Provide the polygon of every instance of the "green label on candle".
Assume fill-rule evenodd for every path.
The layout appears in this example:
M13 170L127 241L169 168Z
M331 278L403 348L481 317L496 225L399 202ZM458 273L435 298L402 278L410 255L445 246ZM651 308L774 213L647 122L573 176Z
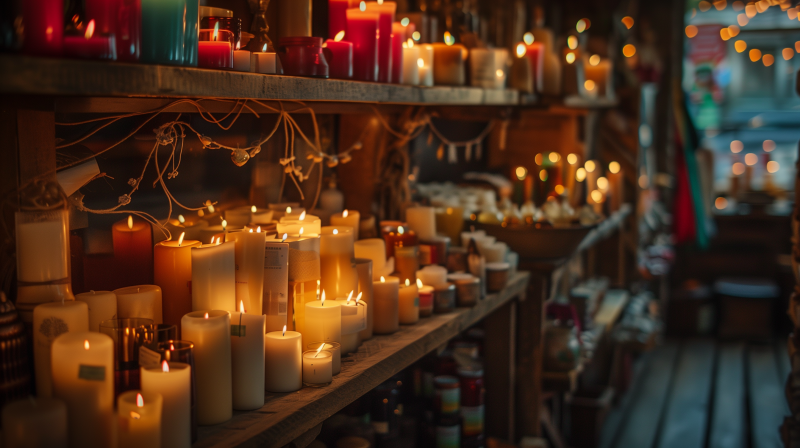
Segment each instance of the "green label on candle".
M417 307L419 306L419 297L415 297L414 302L414 306Z
M105 366L93 366L80 364L79 367L79 371L78 378L91 381L105 381Z
M246 333L246 326L244 325L231 325L231 336L235 336L244 337Z

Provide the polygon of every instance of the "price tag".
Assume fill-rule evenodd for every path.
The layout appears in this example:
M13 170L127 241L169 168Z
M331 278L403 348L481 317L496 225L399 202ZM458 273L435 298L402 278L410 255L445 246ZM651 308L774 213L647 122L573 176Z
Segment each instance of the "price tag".
M157 352L150 349L142 345L139 350L139 366L146 368L156 368L160 366L161 360L161 355Z
M85 365L81 364L79 367L79 371L78 378L80 379L92 381L105 381L105 366L97 366Z

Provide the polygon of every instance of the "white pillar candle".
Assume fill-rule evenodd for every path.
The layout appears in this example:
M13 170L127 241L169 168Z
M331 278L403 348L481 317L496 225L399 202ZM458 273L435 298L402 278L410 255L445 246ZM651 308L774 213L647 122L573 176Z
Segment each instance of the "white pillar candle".
M391 277L383 277L378 281L373 282L373 332L376 334L390 334L396 332L399 328L398 304L399 296L399 277L389 276Z
M303 353L303 383L309 386L316 387L326 385L332 383L332 356L331 352L323 350L310 350Z
M419 47L414 45L413 39L408 39L408 42L403 43L402 52L402 83L408 85L419 85L420 81L418 60L420 59L419 52Z
M152 319L155 324L163 323L162 312L162 292L160 287L155 285L139 285L116 289L114 292L117 298L117 314L118 318L143 318Z
M347 298L337 298L337 302L341 303L342 335L342 339L341 348L343 353L349 353L357 351L360 341L358 334L366 328L367 303L361 303L361 296L353 300L352 296Z
M67 429L67 409L64 401L54 398L37 398L31 397L7 404L2 410L3 446L7 448L67 448L68 444Z
M160 393L132 390L122 393L117 399L118 431L118 448L158 447L161 443L161 432L163 399Z
M372 260L372 271L373 279L378 280L382 276L386 276L392 273L387 271L386 248L385 241L381 238L370 238L355 242L354 247L355 258L368 259Z
M481 230L476 230L478 231L461 232L461 242L463 247L468 248L469 244L472 239L479 239L485 237L486 235L485 231Z
M228 226L233 227L242 227L246 226L250 223L251 213L251 206L239 206L224 211L224 218ZM248 54L248 62L249 60L249 51Z
M230 315L227 311L219 310L197 311L186 314L182 319L182 339L194 342L194 350L197 418L198 424L209 425L221 423L232 418L231 340Z
M259 229L246 228L241 231L231 232L226 235L226 241L235 241L235 277L236 303L244 303L247 314L262 314L263 289L265 254L266 237Z
M236 71L247 72L251 72L251 53L246 50L240 50L238 49L234 51L233 69Z
M64 401L67 407L70 447L103 448L115 445L114 424L114 350L112 338L104 334L85 331L65 333L54 340L52 356L53 396Z
M362 341L372 338L373 334L373 291L372 260L361 258L355 258L358 281L358 292L361 296L361 300L367 305L367 324L365 329L358 334Z
M419 321L419 297L417 283L411 283L407 278L405 284L399 288L398 297L398 315L400 324L408 325L416 323Z
M250 223L258 225L259 224L268 224L272 222L273 216L273 210L267 209L260 209L255 206L251 206Z
M406 221L411 229L412 229L416 232L419 239L425 241L430 239L436 236L435 217L435 209L432 207L411 207L406 210Z
M445 267L434 265L429 265L416 272L416 277L421 280L424 285L437 286L447 282L447 270Z
M342 322L341 304L333 300L325 300L326 295L323 290L321 300L317 301L309 302L305 304L305 317L303 338L308 341L337 342L341 344Z
M501 89L505 87L508 53L507 49L493 48L472 48L470 52L471 83L473 86L491 89Z
M99 332L99 323L105 320L115 319L117 314L117 297L113 292L107 291L91 291L75 295L77 301L87 303L88 311L88 331Z
M419 45L419 58L423 60L423 65L419 66L419 85L424 86L434 86L433 77L433 69L434 49L432 45L429 44Z
M321 228L320 253L321 275L321 287L331 298L345 296L357 288L357 277L353 263L354 253L354 236L352 228L340 226L327 226Z
M481 249L482 255L486 258L486 262L504 262L508 248L506 244L502 242L497 242L482 246Z
M319 349L321 344L323 345L322 349L331 352L332 356L332 373L334 376L339 374L341 371L341 345L336 342L321 342L311 342L306 345L306 350L311 350L315 351Z
M251 410L259 408L264 405L265 349L266 316L262 314L245 314L244 302L240 302L240 311L231 314L231 343L233 408L237 410Z
M340 213L335 213L330 216L330 222L331 226L340 226L349 227L352 229L354 237L354 241L359 241L360 218L360 214L358 211L345 209Z
M318 216L303 214L296 218L289 218L285 217L281 218L276 227L278 235L287 234L294 237L301 236L313 236L321 233L321 220Z
M89 325L88 308L86 302L70 301L63 302L51 302L38 305L33 311L34 355L35 374L37 395L41 397L52 397L51 348L53 342L58 336L68 332L89 332Z
M192 261L192 310L218 310L233 311L235 307L235 242L227 242L219 245L205 245L191 249Z
M255 52L251 53L251 64L250 68L252 72L266 74L275 74L277 70L276 67L276 53L263 51L264 52Z
M318 299L318 291L320 283L320 236L310 237L290 237L285 240L288 245L288 284L290 304L289 308L290 314L294 316L289 318L289 322L297 332L303 333L305 310L305 304ZM281 328L287 323L285 318L283 324L277 328Z
M265 340L265 390L272 392L283 393L299 390L302 386L302 336L299 332L291 331L286 331L284 326L284 331L275 331L267 333Z
M141 388L144 393L157 393L161 395L163 400L161 419L161 446L175 448L191 448L191 366L183 363L163 361L161 366L154 368L141 368Z

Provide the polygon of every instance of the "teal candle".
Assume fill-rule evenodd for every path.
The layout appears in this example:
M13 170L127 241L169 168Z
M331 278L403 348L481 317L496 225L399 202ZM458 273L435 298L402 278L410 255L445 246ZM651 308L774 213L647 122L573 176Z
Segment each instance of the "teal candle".
M195 67L198 65L198 37L199 27L198 23L199 19L199 0L186 0L186 23L184 39L184 58L183 65Z
M142 31L141 44L141 61L147 63L177 65L184 64L185 27L189 20L184 20L188 11L187 0L141 0ZM197 9L194 10L195 33L197 24ZM195 35L194 44L196 56L197 39ZM197 0L194 0L194 7L197 8Z

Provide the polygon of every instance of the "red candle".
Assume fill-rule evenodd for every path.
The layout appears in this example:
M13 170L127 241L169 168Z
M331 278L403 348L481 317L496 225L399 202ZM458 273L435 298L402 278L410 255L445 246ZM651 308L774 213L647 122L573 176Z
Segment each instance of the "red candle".
M102 35L113 35L116 45L117 59L125 61L138 61L140 52L141 9L140 0L86 0L86 20L95 20L96 32Z
M23 46L24 52L28 54L47 56L58 56L62 54L63 38L63 19L64 13L63 0L26 0L21 2L24 35Z
M344 32L342 31L336 36L338 40L327 40L324 46L328 48L331 56L328 61L329 69L329 74L331 78L346 79L351 79L353 75L353 45L351 42L341 41Z
M113 35L105 36L94 36L95 24L94 19L89 22L84 36L65 36L63 44L65 54L72 57L90 59L101 59L116 60L116 50L115 39Z
M402 62L403 58L403 49L402 44L406 41L407 37L406 31L407 27L403 26L400 22L394 22L392 25L392 74L391 79L393 83L400 84L403 82L402 74L403 72L403 66Z
M346 11L347 17L347 29L346 33L349 41L353 43L353 78L357 80L366 81L378 81L378 48L377 39L379 14L372 12L367 12L360 9L349 9Z
M366 2L366 11L371 12L376 12L379 14L378 29L378 59L379 73L378 78L379 82L388 83L392 82L392 25L394 21L396 9L396 2L388 1L382 3L372 2Z
M127 284L153 284L153 257L152 228L149 223L139 220L134 220L130 215L128 218L117 222L112 226L112 233L115 262L120 271L120 276L125 278Z
M219 30L219 23L217 23L214 30L200 30L198 46L198 66L203 68L224 69L233 69L233 48L232 43L234 34L227 30Z
M544 60L545 54L545 48L543 43L535 42L526 45L526 54L531 66L531 73L534 75L535 87L537 91L541 91L543 83Z
M329 26L329 38L333 40L340 31L345 31L347 22L346 19L346 10L350 8L358 6L356 1L352 0L328 0L329 10L328 8Z

